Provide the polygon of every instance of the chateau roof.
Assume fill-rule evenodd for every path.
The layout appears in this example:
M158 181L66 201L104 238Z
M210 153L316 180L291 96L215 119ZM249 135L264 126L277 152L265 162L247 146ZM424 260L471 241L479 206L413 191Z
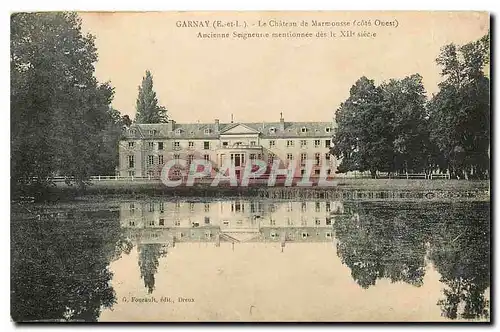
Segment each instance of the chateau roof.
M307 138L319 138L332 136L334 126L333 122L284 122L284 130L281 130L281 122L276 122L248 123L244 122L236 123L174 123L148 124L133 124L125 131L125 138L146 139L156 139L160 138L167 139L217 139L221 133L232 128L242 125L252 129L259 133L264 138L298 138L302 137Z

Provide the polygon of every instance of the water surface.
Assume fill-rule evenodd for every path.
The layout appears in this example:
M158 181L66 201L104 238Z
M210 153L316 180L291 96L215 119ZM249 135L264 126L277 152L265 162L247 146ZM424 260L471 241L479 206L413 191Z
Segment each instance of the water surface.
M11 311L14 320L153 321L424 321L489 320L490 260L490 227L489 202L465 201L339 201L317 200L300 201L278 200L164 200L152 198L147 200L91 202L69 204L13 206L12 224Z

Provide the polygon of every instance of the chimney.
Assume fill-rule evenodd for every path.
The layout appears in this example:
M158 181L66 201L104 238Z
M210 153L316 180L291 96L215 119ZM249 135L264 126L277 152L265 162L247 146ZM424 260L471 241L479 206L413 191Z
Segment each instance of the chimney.
M168 124L167 127L169 132L171 132L175 130L175 121L173 120L168 120Z
M215 131L218 132L219 132L220 128L220 126L219 119L215 119Z
M284 113L280 112L280 131L284 131L285 129L285 125L284 121L283 114Z

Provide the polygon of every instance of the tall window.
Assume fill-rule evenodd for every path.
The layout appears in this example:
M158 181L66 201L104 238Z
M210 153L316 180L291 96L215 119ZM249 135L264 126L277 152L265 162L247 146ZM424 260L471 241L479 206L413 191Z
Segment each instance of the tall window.
M133 155L129 155L128 158L129 168L133 168L134 166L134 157Z
M320 153L316 153L315 156L315 165L320 165Z
M128 144L129 148L133 148L134 146L134 142L128 142Z
M289 153L287 155L287 160L293 160L293 154Z
M174 159L176 162L180 159L180 155L178 154L174 154Z
M193 141L189 141L188 143L188 147L190 148L194 148L194 142Z
M175 150L176 149L180 148L180 143L178 141L174 141L176 142L173 142L173 146Z
M210 142L208 141L204 141L204 149L206 150L210 149Z
M301 153L301 165L305 165L307 157L307 154L305 153Z
M320 140L316 140L315 139L314 144L316 148L320 146Z
M250 141L250 144L251 146L255 146L256 145L256 141Z
M163 150L164 148L163 142L158 142L158 150Z
M254 154L250 154L249 157L250 160L255 160L256 155Z
M274 153L273 155L272 153L268 155L268 164L272 164L274 161Z
M159 155L158 158L158 163L159 165L164 164L164 162L163 155Z
M325 141L325 147L328 148L330 147L331 141L332 140L328 139L326 140Z
M188 163L191 164L192 163L194 159L194 155L190 155L192 154L188 155Z
M292 140L287 140L287 147L293 147L294 145L294 141Z
M269 142L269 146L270 148L275 147L275 140L270 140Z
M154 156L152 155L148 155L148 165L153 165L154 163Z
M325 158L326 160L330 160L330 155L331 157L330 153L325 153Z
M307 140L301 140L300 143L301 148L302 147L306 147L307 145Z
M210 155L206 154L204 156L204 160L207 161L211 160L210 159Z

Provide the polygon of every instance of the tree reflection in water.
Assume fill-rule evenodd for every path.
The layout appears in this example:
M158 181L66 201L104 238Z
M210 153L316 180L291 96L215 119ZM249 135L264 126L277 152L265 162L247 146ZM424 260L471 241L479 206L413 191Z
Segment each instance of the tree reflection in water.
M138 263L140 268L141 278L143 278L145 287L150 295L152 293L155 287L155 275L157 272L160 257L166 256L167 252L167 248L165 244L151 243L153 244L140 244L136 247L139 253L139 261Z
M11 271L11 315L14 321L59 320L96 321L102 309L112 307L116 300L114 291L110 284L112 274L108 268L110 261L117 259L124 253L131 251L131 243L123 237L119 222L118 212L103 211L95 212L86 211L82 212L65 211L48 214L41 214L39 218L24 218L13 215L11 227L11 250L12 254Z
M351 269L351 276L361 287L366 288L375 285L378 279L387 278L394 282L402 281L418 287L422 285L425 272L426 244L430 247L429 257L436 269L441 275L441 282L446 286L443 290L444 297L437 303L441 308L443 316L453 319L460 318L472 319L489 317L489 303L484 294L490 283L490 227L489 202L472 202L431 204L399 203L391 205L369 202L362 202L350 206L346 203L346 209L353 212L346 215L338 216L334 224L335 236L337 240L337 253L342 262Z

